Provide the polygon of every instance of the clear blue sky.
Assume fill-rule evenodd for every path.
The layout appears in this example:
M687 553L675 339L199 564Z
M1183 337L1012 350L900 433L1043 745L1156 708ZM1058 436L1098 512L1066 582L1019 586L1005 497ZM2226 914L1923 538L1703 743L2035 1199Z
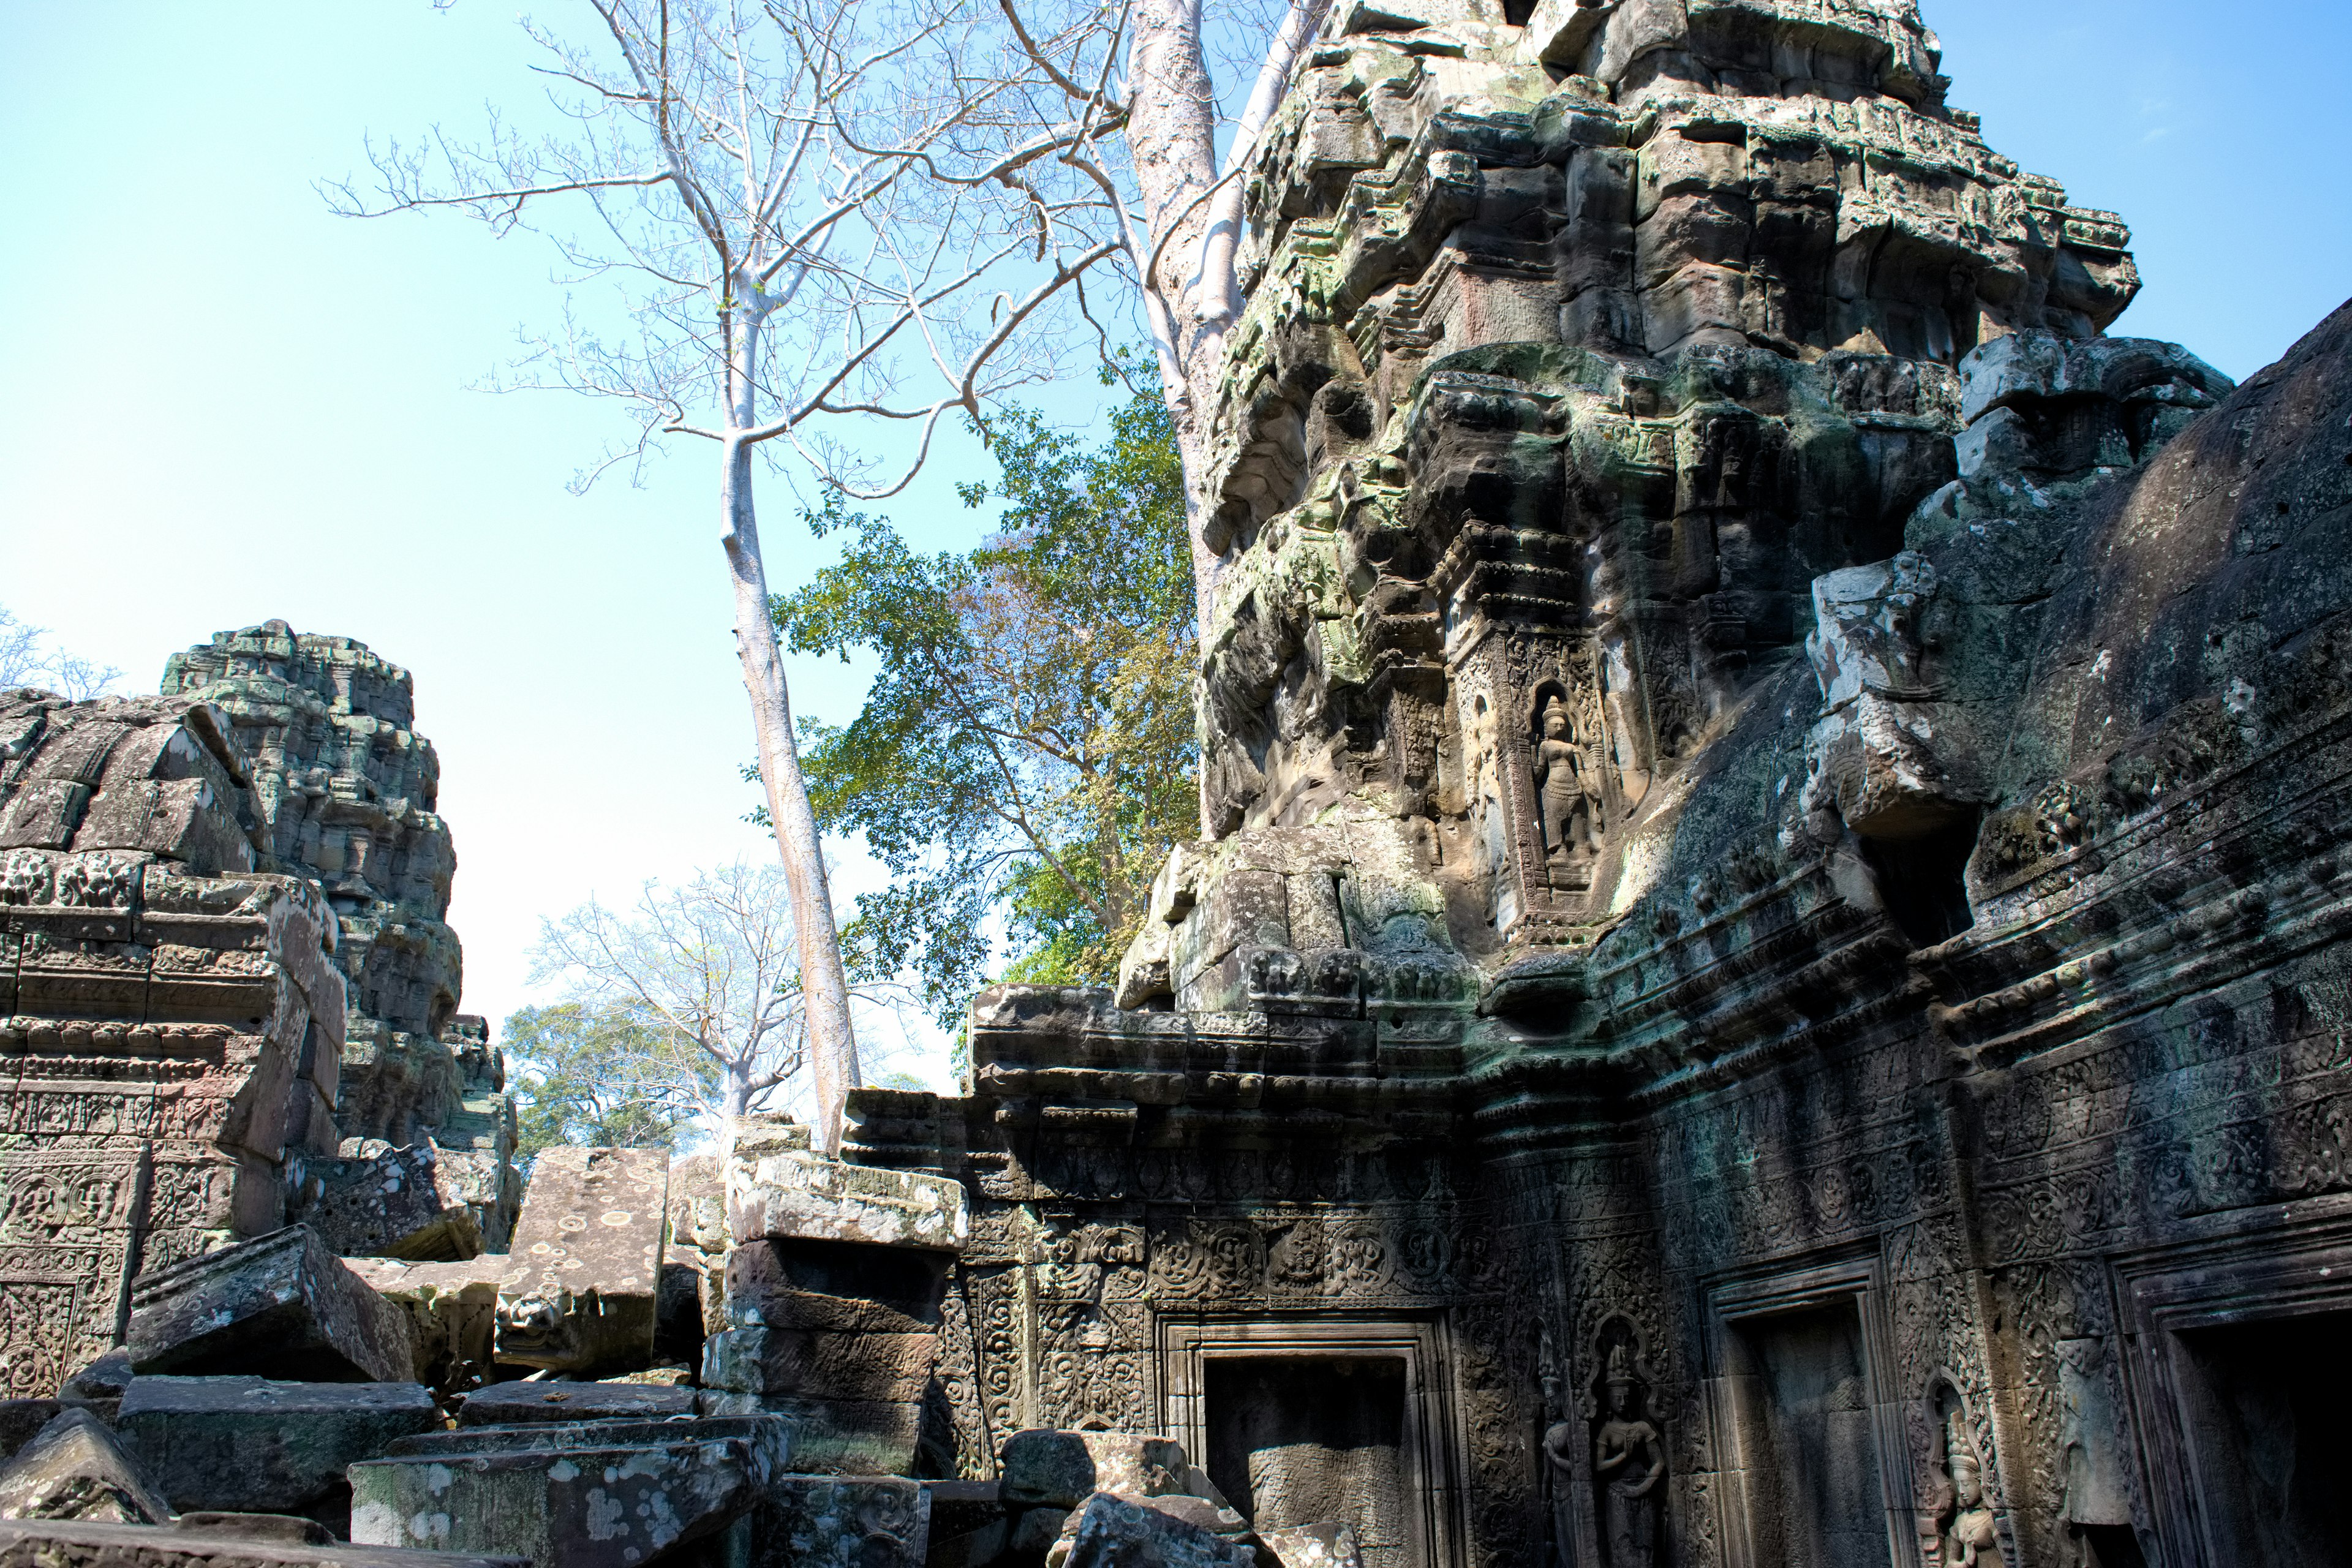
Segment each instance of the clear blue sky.
M612 430L613 410L556 395L487 396L463 388L502 358L519 324L552 319L549 258L528 239L498 243L459 218L355 223L329 216L310 184L356 167L364 133L477 124L483 102L527 103L534 91L510 8L478 0L436 14L424 0L0 0L0 601L149 689L172 649L266 618L357 637L415 672L420 728L437 742L460 862L453 919L467 942L468 1008L500 1016L525 999L523 955L541 915L739 854L766 852L736 768L750 752L704 452L684 449L639 489L611 482L575 500L562 486ZM2340 63L2352 56L2352 5L2342 1L1927 0L1959 105L1980 111L1993 145L2134 224L2147 290L2116 331L2180 341L2238 377L2272 360L2352 290L2352 183ZM974 523L948 489L966 449L893 512L938 546L968 542ZM861 672L803 662L793 672L800 708L838 722L856 710ZM772 489L767 530L772 576L788 587L821 558ZM852 887L872 872L845 850Z

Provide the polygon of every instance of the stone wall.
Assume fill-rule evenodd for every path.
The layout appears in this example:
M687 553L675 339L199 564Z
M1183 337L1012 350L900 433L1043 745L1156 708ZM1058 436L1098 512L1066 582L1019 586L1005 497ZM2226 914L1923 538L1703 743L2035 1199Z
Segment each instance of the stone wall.
M324 900L308 881L258 870L237 813L248 779L220 710L185 698L68 702L41 691L0 692L0 1057L6 1069L0 1117L0 1388L9 1396L45 1395L119 1337L133 1276L278 1225L303 1152L331 1152L345 984L331 962L337 928Z
M45 1396L121 1335L132 1279L303 1217L436 1258L504 1247L520 1194L502 1063L480 1019L457 1016L457 941L443 921L455 856L433 806L438 764L409 726L409 677L347 639L301 637L273 622L173 658L161 697L72 702L34 689L0 693L0 1380L8 1395ZM388 1203L388 1171L413 1189Z
M2175 346L2101 337L2137 288L2123 225L2002 160L1945 100L1932 38L1905 0L1643 0L1338 9L1251 174L1248 305L1219 413L1217 607L1202 635L1210 838L1173 858L1115 994L1002 988L974 1005L968 1095L856 1094L849 1157L961 1178L971 1231L942 1309L941 1381L960 1466L979 1476L1024 1426L1169 1430L1250 1510L1342 1494L1360 1460L1406 1477L1404 1506L1355 1521L1368 1565L2221 1563L2275 1560L2330 1536L2331 1394L2312 1350L2352 1321L2347 868L2352 307L2242 389ZM1339 1411L1385 1400L1379 1421L1256 1437L1236 1388Z

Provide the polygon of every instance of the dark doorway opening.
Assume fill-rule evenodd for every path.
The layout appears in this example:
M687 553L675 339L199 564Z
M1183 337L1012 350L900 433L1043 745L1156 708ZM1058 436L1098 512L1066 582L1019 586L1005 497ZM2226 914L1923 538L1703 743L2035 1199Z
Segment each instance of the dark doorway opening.
M2352 1435L2344 1415L2352 1405L2351 1311L2182 1332L2184 1426L2193 1455L2212 1553L2240 1568L2352 1568Z
M1756 1374L1754 1408L1743 1409L1750 1462L1751 1525L1761 1562L1769 1568L1889 1568L1891 1558L1887 1515L1857 1306L1846 1303L1746 1321L1739 1328Z
M1365 1568L1426 1568L1415 1522L1415 1500L1422 1490L1406 1442L1407 1363L1399 1357L1355 1356L1217 1357L1204 1363L1208 1474L1231 1504L1262 1531L1337 1521L1354 1527Z
M1958 820L1911 837L1863 839L1863 849L1890 917L1916 949L1934 946L1972 928L1975 917L1966 893L1965 870L1978 840L1980 817L1973 813Z

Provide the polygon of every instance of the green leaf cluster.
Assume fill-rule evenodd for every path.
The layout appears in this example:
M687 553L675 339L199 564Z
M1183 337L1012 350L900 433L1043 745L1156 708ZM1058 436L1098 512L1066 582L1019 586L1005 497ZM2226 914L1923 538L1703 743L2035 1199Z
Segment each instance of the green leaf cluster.
M1171 420L1159 395L1143 393L1112 409L1108 439L1091 447L1021 408L994 417L984 429L1000 479L957 487L966 507L1002 506L999 531L971 553L919 553L885 520L850 511L837 493L808 520L819 532L848 535L842 560L772 605L779 632L794 652L872 653L880 666L861 714L845 728L803 721L801 737L812 802L827 832L859 833L893 875L887 889L863 896L844 934L845 957L867 975L914 973L941 1022L951 1028L974 991L994 975L1047 984L1108 983L1143 914L1150 880L1171 847L1197 836L1193 579L1181 467Z
M657 1029L647 1026L621 1007L572 1002L522 1009L508 1016L500 1037L506 1055L518 1070L518 1159L527 1160L544 1148L560 1145L674 1148L693 1117L693 1104L682 1083L645 1070L648 1061L676 1062L681 1058Z

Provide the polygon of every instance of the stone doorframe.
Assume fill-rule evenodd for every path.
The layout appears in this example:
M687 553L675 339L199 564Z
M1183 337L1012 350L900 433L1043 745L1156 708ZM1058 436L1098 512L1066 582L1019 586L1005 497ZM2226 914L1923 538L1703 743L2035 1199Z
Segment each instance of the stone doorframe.
M1704 1400L1717 1468L1713 1495L1725 1568L1759 1568L1764 1560L1751 1533L1750 1443L1764 1417L1759 1375L1740 1330L1762 1321L1801 1311L1846 1306L1856 1312L1887 1530L1888 1561L1897 1568L1921 1568L1904 1406L1895 1386L1894 1341L1882 1260L1874 1243L1869 1249L1771 1272L1720 1280L1706 1288Z
M1460 1447L1454 1437L1452 1371L1443 1322L1436 1313L1384 1315L1320 1312L1293 1316L1273 1313L1160 1317L1155 1324L1162 1427L1180 1441L1195 1464L1207 1467L1206 1368L1217 1359L1390 1358L1405 1363L1404 1464L1417 1479L1418 1508L1412 1511L1423 1562L1430 1568L1458 1568L1465 1561L1460 1527Z
M2196 1450L2183 1428L2182 1331L2254 1324L2352 1309L2352 1203L2333 1199L2278 1210L2294 1220L2285 1226L2255 1236L2218 1231L2210 1237L2119 1256L2109 1262L2124 1353L2119 1357L2140 1466L2142 1521L2158 1537L2162 1561L2175 1568L2235 1568L2210 1537L2210 1512Z

